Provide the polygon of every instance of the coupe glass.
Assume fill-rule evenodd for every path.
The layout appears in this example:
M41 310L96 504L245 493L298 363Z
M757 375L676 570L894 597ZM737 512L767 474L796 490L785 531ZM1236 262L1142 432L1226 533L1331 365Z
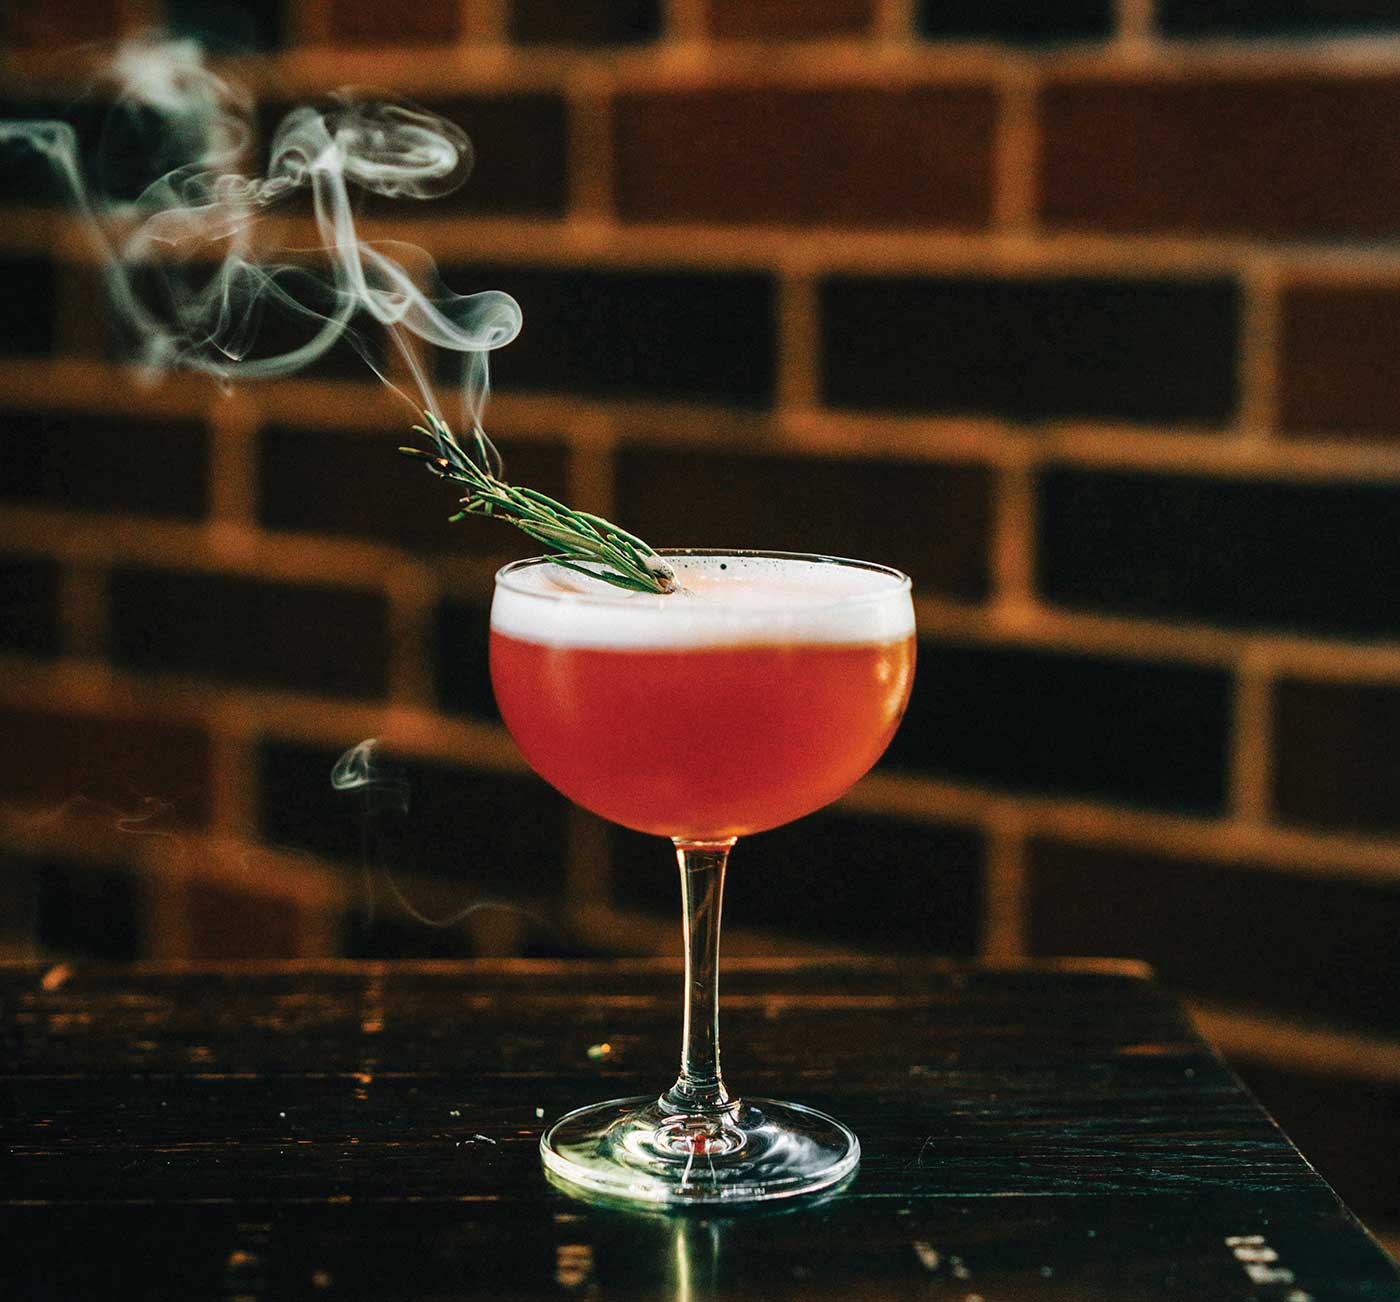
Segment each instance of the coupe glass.
M795 1196L828 1187L854 1170L861 1154L857 1137L839 1121L800 1104L734 1096L720 1075L718 961L722 893L728 855L739 836L784 824L835 800L876 762L895 732L909 696L915 655L913 610L908 577L883 566L816 555L688 550L665 553L682 589L664 596L618 590L538 558L508 565L497 574L491 617L491 677L503 721L533 769L574 802L622 826L670 838L680 867L685 951L684 1019L679 1077L663 1094L592 1104L561 1117L541 1137L543 1163L557 1179L604 1197L651 1204L739 1203Z

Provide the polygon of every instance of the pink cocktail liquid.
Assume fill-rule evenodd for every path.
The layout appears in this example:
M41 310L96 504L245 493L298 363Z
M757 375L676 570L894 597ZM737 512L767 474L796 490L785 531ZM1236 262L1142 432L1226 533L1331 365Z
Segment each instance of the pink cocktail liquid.
M492 609L491 676L502 718L532 768L576 803L612 821L644 832L702 840L744 835L789 822L836 799L875 763L894 734L908 698L916 653L909 594L881 572L850 572L804 562L726 563L707 558L677 565L687 591L664 597L583 598L559 601L549 566L538 567L539 595L521 593Z

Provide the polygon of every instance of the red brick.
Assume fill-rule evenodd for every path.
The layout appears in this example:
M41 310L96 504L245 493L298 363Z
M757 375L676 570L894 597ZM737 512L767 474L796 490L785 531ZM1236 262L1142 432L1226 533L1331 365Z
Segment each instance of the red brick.
M136 673L170 673L253 686L334 696L372 698L382 696L388 688L390 642L387 601L376 589L265 581L239 575L118 567L110 574L110 654L116 665Z
M21 920L32 923L34 936L44 951L111 961L130 961L140 956L142 945L144 891L129 870L63 860L46 853L29 868L33 875L33 903L22 911ZM7 874L24 869L24 859L7 862Z
M920 639L914 688L903 721L882 763L887 770L926 775L1004 792L1061 795L1123 805L1217 815L1225 808L1228 778L1226 761L1232 687L1228 673L1213 667L1075 653L1060 649L991 644L927 636Z
M858 35L869 29L872 18L873 0L708 0L705 22L711 35L724 39L795 39Z
M3 30L6 43L16 46L68 46L115 36L121 28L121 0L66 0L62 4L49 0L12 0L5 7Z
M186 917L189 949L187 957L204 960L249 959L287 959L297 957L300 934L298 910L292 901L251 894L213 883L194 882L186 890Z
M433 95L425 91L415 97L420 106L466 132L473 149L471 173L459 188L425 201L355 189L356 211L364 216L393 222L421 217L441 218L472 214L563 216L568 199L567 110L563 97L551 91ZM278 97L265 99L257 109L258 148L266 154L280 125L299 100ZM364 360L347 348L345 355L348 373L355 378L365 378ZM313 203L305 190L289 203L309 216ZM270 312L266 319L271 325L280 318ZM307 335L304 321L299 338ZM362 333L369 323L359 322Z
M54 264L47 259L18 254L0 254L0 282L5 285L5 294L0 300L0 356L45 356L54 352L58 329L56 303L57 274Z
M1376 561L1391 549L1400 512L1400 485L1363 481L1317 482L1133 472L1051 465L1038 479L1036 576L1040 588L1055 605L1151 618L1249 628L1295 629L1326 637L1400 639L1400 572Z
M982 921L984 841L972 827L825 810L786 826L741 840L729 878L724 916L735 925L886 952L968 955L976 951ZM677 884L665 870L665 852L656 838L614 827L610 832L616 879L613 896L620 907L645 911L671 921L679 905ZM855 875L879 888L859 889Z
M510 294L530 312L533 324L491 358L493 386L502 393L570 394L607 400L636 399L665 402L698 402L752 408L771 406L776 380L776 282L771 274L762 270L688 270L683 267L609 267L585 262L575 266L498 262L443 267L443 283L466 290L490 287ZM460 357L439 349L438 380L447 385L460 378Z
M512 558L534 554L539 546L523 534L493 524L477 529L477 520L449 526L448 517L456 510L461 491L423 471L422 465L397 456L390 440L277 424L264 427L258 436L259 522L274 529L325 535L360 537L426 552L468 552ZM566 495L567 451L562 441L498 441L511 480L560 498ZM376 491L366 494L365 486L372 483ZM335 475L326 474L327 466L335 466Z
M715 544L866 557L904 569L919 588L969 602L987 596L992 500L992 478L983 466L883 458L836 460L740 453L728 447L708 450L631 443L617 457L617 515L656 546ZM896 499L919 504L914 510L890 510Z
M916 225L973 229L987 224L991 198L992 147L998 109L994 92L986 87L857 87L813 89L729 85L670 92L624 94L617 104L615 135L618 210L624 219L843 225L889 227Z
M1400 152L1390 147L1385 125L1400 116L1400 79L1392 77L1314 78L1152 82L1067 82L1049 87L1042 96L1041 216L1050 225L1128 231L1207 231L1281 237L1390 235L1400 227Z
M1262 862L1221 862L1134 849L1082 845L1036 839L1028 851L1027 929L1031 953L1125 956L1149 961L1169 988L1199 997L1392 1033L1400 1026L1400 1004L1392 997L1400 971L1400 948L1395 939L1400 920L1400 884L1352 880L1334 871L1308 875L1280 871Z
M655 40L660 34L662 26L661 0L508 0L506 22L510 39L526 46L578 46L590 47L633 44Z
M0 499L47 506L68 511L110 511L169 518L198 519L206 510L209 449L209 434L198 421L164 419L147 413L138 417L90 410L77 411L0 407L0 426L6 433L0 445Z
M1398 16L1392 0L1228 0L1159 0L1157 20L1160 32L1171 37L1278 37L1289 39L1357 34L1375 38L1395 28Z
M1400 831L1400 687L1392 684L1341 683L1286 679L1278 684L1274 697L1275 758L1273 772L1273 800L1281 821L1333 830L1394 834ZM1376 564L1383 566L1379 545Z
M61 575L58 565L49 558L0 553L0 649L49 658L58 654L63 642L59 605Z
M387 5L378 0L329 0L328 31L336 44L379 44L422 45L455 43L461 36L461 6L448 0L428 0L424 3Z
M1232 422L1237 405L1237 358L1240 310L1238 286L1228 279L1013 275L834 275L819 284L821 395L826 405L847 409L906 413L985 414L1027 423L1066 418L1212 428Z
M113 820L151 815L148 824L125 823L128 831L156 831L171 825L196 826L207 822L210 803L210 762L208 740L202 729L190 724L125 716L104 717L17 707L0 707L0 801L28 805L58 805L73 798L84 802L75 812L103 813L101 807L110 809Z
M1284 289L1281 313L1282 356L1280 382L1280 423L1286 433L1325 434L1338 437L1400 439L1400 369L1394 364L1400 353L1400 289L1357 286L1296 285Z

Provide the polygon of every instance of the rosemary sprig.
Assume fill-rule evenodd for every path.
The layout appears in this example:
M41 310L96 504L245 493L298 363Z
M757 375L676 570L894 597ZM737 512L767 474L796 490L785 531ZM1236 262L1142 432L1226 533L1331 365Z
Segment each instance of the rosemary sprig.
M624 589L665 594L677 590L673 569L645 542L601 517L568 507L536 490L511 486L499 479L500 457L479 426L473 429L473 455L467 454L442 419L425 410L426 427L416 425L412 428L434 444L436 452L414 447L399 447L400 453L422 461L433 474L468 486L459 511L449 518L453 523L473 514L501 517L555 552L553 563Z

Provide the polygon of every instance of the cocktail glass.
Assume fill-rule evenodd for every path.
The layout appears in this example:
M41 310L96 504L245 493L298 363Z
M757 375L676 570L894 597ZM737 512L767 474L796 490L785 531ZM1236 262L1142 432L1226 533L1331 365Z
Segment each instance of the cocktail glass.
M685 951L684 1019L679 1077L664 1094L591 1104L557 1120L540 1140L544 1165L561 1181L609 1198L652 1204L739 1203L795 1196L828 1187L856 1169L860 1141L842 1122L799 1104L732 1095L720 1073L718 959L722 894L728 855L739 836L784 824L834 801L875 763L893 736L910 694L915 654L913 610L908 577L883 566L816 555L688 550L665 553L682 589L666 596L620 591L537 558L508 565L497 574L491 617L491 676L502 719L531 767L574 802L622 826L671 838L680 867Z

